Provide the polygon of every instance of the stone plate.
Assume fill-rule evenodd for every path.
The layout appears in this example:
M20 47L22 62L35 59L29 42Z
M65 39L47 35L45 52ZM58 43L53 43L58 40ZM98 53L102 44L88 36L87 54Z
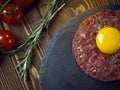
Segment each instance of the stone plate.
M98 80L96 80L88 76L80 69L76 63L75 59L73 55L72 48L72 43L73 37L80 23L81 22L86 18L92 14L93 14L103 9L111 9L115 10L120 9L120 6L118 5L109 5L111 6L106 6L94 9L92 9L81 14L73 18L62 27L58 33L54 36L49 45L43 58L42 63L40 69L40 90L120 90L120 81L107 82L103 82Z

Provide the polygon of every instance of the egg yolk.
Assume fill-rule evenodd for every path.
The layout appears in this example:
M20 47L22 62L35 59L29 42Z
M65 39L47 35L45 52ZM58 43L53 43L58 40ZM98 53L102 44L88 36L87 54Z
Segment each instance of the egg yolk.
M97 46L101 52L102 51L104 53L109 54L113 54L119 50L120 48L120 33L118 29L113 27L105 27L101 29L100 30L97 35L96 38L96 42Z

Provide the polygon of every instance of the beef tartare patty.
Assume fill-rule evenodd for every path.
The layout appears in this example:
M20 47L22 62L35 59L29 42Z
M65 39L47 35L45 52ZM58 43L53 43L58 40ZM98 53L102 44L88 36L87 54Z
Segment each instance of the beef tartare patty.
M76 59L76 61L79 67L88 75L96 79L103 81L107 81L120 80L120 49L117 53L109 55L107 54L102 53L97 47L95 39L98 32L101 28L108 26L110 26L118 28L119 31L120 29L120 10L111 10L108 9L100 11L99 12L93 15L92 15L86 19L81 23L80 24L78 29L76 33L75 34L73 41L73 47L74 55Z

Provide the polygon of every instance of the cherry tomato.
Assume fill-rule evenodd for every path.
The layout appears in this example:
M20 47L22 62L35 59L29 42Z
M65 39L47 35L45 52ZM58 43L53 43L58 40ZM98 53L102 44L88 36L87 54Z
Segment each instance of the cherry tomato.
M15 38L13 34L11 34L13 33L7 30L1 30L0 33L0 42L1 48L0 49L5 52L11 50L15 44Z
M22 9L15 4L14 3L10 3L8 4L7 4L5 8L4 8L2 13L3 13L1 16L2 21L3 21L7 24L16 24L20 22L23 16L23 14Z
M29 7L31 5L33 5L31 4L35 1L33 0L14 0L15 3L21 7Z

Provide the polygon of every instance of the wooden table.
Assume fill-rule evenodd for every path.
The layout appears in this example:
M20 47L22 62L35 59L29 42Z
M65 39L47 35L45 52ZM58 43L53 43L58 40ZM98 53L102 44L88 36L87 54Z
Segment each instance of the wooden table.
M48 33L45 29L40 36L39 41L35 48L34 48L33 52L32 65L30 71L30 79L25 83L22 81L18 74L18 70L13 68L16 66L18 57L20 57L19 53L13 55L7 56L3 58L0 58L2 60L0 63L0 90L38 90L39 88L39 82L40 74L39 74L41 62L44 55L46 49L49 43L52 38L59 30L62 26L65 23L73 17L84 12L84 11L101 6L103 6L111 4L120 4L120 0L67 0L66 6L58 13L52 21L49 28ZM35 28L39 24L41 17L42 16L43 16L46 10L46 6L43 5L44 2L48 0L38 0L35 2L37 2L30 10L26 12L24 17L22 21L17 25L6 25L5 23L1 22L0 23L0 29L7 29L12 31L15 35L17 39L17 41L18 41L22 42L26 35L29 35Z

